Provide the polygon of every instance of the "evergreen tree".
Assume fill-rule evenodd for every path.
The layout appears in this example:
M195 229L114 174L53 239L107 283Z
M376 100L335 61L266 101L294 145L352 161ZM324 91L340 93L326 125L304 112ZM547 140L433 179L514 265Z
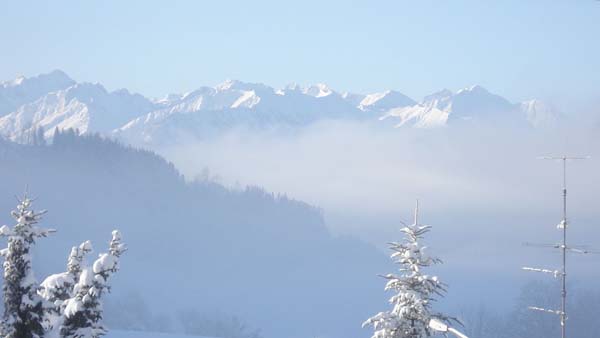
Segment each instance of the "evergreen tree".
M390 290L396 292L389 300L392 306L391 311L381 312L363 322L363 326L373 326L375 331L372 338L419 338L432 336L434 332L429 328L429 320L436 319L448 323L456 320L443 314L434 312L430 307L437 296L443 296L445 289L444 284L435 276L424 274L422 269L435 264L441 263L441 260L427 255L425 246L421 246L419 242L432 227L418 223L418 203L417 205L414 223L401 229L405 236L404 242L390 242L390 248L393 252L391 256L393 261L401 266L399 274L389 274L382 277L388 280L385 290Z
M67 271L62 273L54 274L49 276L41 283L39 293L47 302L47 307L44 322L46 331L53 332L50 337L58 336L54 331L59 329L62 324L64 310L66 305L65 301L74 296L73 289L78 280L83 268L84 259L86 254L92 251L92 246L90 241L86 241L81 244L72 248L67 261Z
M37 133L37 129L33 129L26 133L26 140L25 144L35 145L33 146L37 145L37 138L38 134Z
M61 136L61 129L58 128L58 126L54 128L54 130L52 138L52 144L57 145Z
M122 243L120 231L112 231L112 239L109 246L109 252L100 254L98 259L94 263L91 269L87 268L83 269L77 282L74 287L74 296L66 301L66 305L64 309L64 324L61 328L60 333L61 337L78 338L96 338L106 334L107 330L102 323L102 309L101 296L110 290L108 282L111 275L118 271L118 261L121 255L126 249L125 245Z
M11 213L16 222L15 227L1 226L0 235L8 238L8 247L0 251L4 259L4 284L3 288L4 298L4 314L1 329L2 338L35 338L44 336L43 320L44 310L44 300L37 294L38 286L34 276L31 264L31 249L37 238L46 237L52 230L40 228L36 224L40 221L41 217L45 212L36 212L31 209L32 201L26 195L19 203L16 210Z
M45 135L45 131L43 126L41 126L37 128L36 127L35 132L34 145L39 146L45 146L46 144Z

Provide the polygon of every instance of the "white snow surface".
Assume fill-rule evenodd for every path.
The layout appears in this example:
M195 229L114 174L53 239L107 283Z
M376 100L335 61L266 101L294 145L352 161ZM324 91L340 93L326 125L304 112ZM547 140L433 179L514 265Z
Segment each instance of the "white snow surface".
M141 331L131 331L113 330L109 330L108 334L103 337L108 338L211 338L213 337L201 336L195 336L187 335L180 333L164 333Z
M93 267L93 272L97 274L102 272L107 271L114 269L117 263L117 259L115 256L105 253L101 254L100 254L98 259L94 262Z
M399 119L395 127L401 127L407 124L412 123L414 127L421 128L429 128L445 126L447 123L450 112L447 110L441 110L434 104L430 103L426 104L398 108L389 110L387 113L380 118L382 120L394 118Z
M64 285L74 284L74 280L72 276L67 272L63 272L61 273L53 274L47 277L40 285L41 289L37 292L45 299L49 299L51 294L49 293L53 290L66 287Z

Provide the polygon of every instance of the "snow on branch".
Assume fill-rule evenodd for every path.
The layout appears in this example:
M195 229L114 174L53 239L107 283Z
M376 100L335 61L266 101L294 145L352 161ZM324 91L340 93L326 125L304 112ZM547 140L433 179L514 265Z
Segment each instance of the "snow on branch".
M426 247L420 243L426 233L430 231L431 226L418 224L417 208L415 212L415 223L404 227L400 230L405 236L404 241L388 243L392 252L391 259L400 266L399 274L388 274L381 276L387 280L384 290L395 292L388 302L393 306L391 310L379 313L365 321L362 326L372 326L374 330L373 338L399 338L408 337L413 338L428 337L434 334L429 325L432 318L445 323L458 322L455 318L433 311L431 307L432 302L438 297L442 297L446 291L445 284L441 282L437 276L430 275L423 273L423 269L433 265L441 263L440 259L430 256Z
M0 236L7 238L8 246L0 251L0 255L4 258L4 283L3 287L4 305L4 313L0 327L0 336L10 338L98 338L108 332L102 323L103 312L101 298L102 294L110 290L109 277L119 270L119 259L126 249L119 231L113 230L107 253L101 253L92 266L88 266L85 261L86 255L92 251L91 241L86 241L72 248L67 260L66 271L48 276L39 286L34 276L31 261L31 249L38 238L47 236L55 231L37 226L45 212L35 212L32 208L32 200L26 196L18 201L17 208L11 214L17 223L13 227L5 226L0 227Z

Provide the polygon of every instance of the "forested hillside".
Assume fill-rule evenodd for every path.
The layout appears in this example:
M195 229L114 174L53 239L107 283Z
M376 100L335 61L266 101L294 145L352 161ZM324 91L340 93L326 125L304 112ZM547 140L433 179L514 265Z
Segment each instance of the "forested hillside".
M309 205L253 187L232 190L210 181L186 182L173 165L153 153L126 147L97 136L80 136L68 131L57 135L52 144L22 145L0 140L0 224L11 224L10 212L16 204L14 197L27 189L35 199L36 208L50 209L42 224L58 230L58 234L40 240L33 263L38 280L52 271L61 271L71 246L90 238L99 249L110 239L105 235L115 228L120 229L130 249L121 264L123 269L114 280L114 289L106 310L107 322L118 328L211 333L188 324L202 318L207 323L238 320L252 332L259 328L263 337L289 337L322 334L351 337L361 336L359 323L377 308L384 298L374 275L386 270L386 261L377 250L357 240L333 237L326 228L320 210Z

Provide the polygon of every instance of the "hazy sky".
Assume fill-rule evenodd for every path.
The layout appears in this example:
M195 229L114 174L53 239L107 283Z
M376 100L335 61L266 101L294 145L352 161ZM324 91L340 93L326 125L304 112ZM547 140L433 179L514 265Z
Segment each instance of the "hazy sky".
M12 1L4 3L0 11L0 39L3 51L0 55L0 79L10 79L21 73L27 76L60 68L79 81L99 81L111 89L124 87L152 96L161 96L171 91L182 92L207 84L214 85L228 78L260 82L278 87L291 82L305 83L324 82L337 89L364 92L393 88L419 99L424 95L444 87L455 89L478 83L514 101L532 97L551 98L561 102L597 100L600 71L600 2L592 0L535 0L469 1L465 0L321 1L312 0L292 1L66 1Z

